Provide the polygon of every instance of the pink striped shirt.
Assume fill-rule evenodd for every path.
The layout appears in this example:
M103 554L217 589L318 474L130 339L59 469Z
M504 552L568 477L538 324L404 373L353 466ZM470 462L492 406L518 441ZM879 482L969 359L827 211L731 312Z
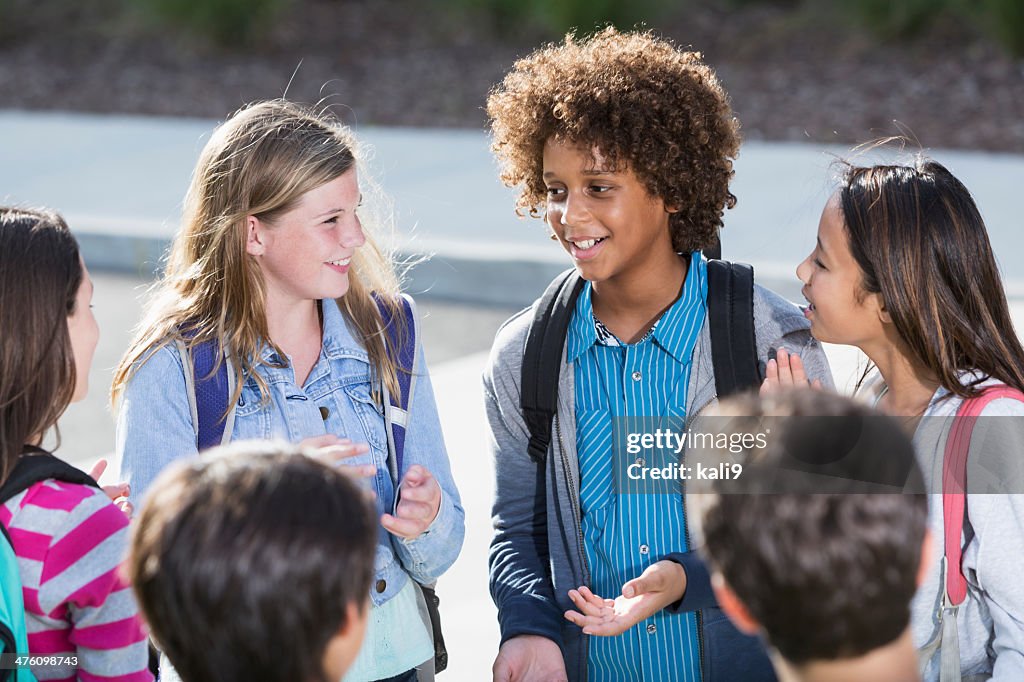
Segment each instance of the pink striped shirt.
M33 655L78 656L78 667L54 666L32 668L39 680L150 682L153 678L148 669L148 646L134 597L120 570L128 543L128 519L98 488L52 480L38 482L0 507L0 522L8 529L19 565L25 605L29 650Z

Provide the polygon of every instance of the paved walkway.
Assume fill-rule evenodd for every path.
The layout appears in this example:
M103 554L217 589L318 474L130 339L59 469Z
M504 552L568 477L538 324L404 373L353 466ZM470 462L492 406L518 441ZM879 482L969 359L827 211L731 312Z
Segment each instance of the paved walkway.
M0 202L49 205L63 212L80 237L91 265L136 273L152 271L178 223L180 207L194 163L216 122L209 120L0 111ZM433 253L435 258L415 269L411 289L457 300L524 305L535 297L540 284L568 265L566 255L546 238L543 223L514 217L512 191L501 186L484 131L364 128L356 132L372 148L371 171L394 202L395 244L406 253ZM762 281L792 296L797 294L793 269L812 246L818 217L829 192L832 160L849 152L845 148L749 141L742 147L733 188L740 202L726 217L724 252L727 258L753 263ZM1024 251L1017 196L1024 181L1024 157L937 150L934 154L972 189L986 218L1012 296L1024 296L1024 260L1012 257Z

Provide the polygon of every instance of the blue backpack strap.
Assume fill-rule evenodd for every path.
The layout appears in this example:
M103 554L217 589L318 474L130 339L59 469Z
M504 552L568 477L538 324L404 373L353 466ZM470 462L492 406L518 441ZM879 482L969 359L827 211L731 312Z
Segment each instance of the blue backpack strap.
M389 449L389 464L394 480L399 480L403 467L405 438L414 386L418 347L415 309L411 298L402 294L396 299L399 305L402 324L396 324L395 313L376 292L373 296L381 315L388 351L398 367L397 377L399 392L394 396L381 381Z
M187 347L183 343L179 347L186 373L186 381L191 393L190 398L196 434L197 449L201 451L222 444L226 435L230 437L229 425L233 425L234 410L228 411L232 386L232 374L226 358L221 362L222 350L218 340L210 339ZM194 332L182 332L186 339L192 338Z

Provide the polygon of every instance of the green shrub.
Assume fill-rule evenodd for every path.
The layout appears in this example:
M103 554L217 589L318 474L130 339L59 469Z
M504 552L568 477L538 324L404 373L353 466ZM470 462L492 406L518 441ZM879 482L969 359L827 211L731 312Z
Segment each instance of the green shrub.
M249 42L269 26L270 22L283 8L288 0L133 0L133 4L158 21L167 21L224 45L241 45Z
M854 14L865 27L885 39L910 38L921 34L939 14L949 10L950 0L854 0L848 4Z
M685 3L678 0L633 0L627 3L620 0L491 0L483 3L472 0L446 0L446 4L457 11L468 11L486 15L497 30L504 35L516 35L525 30L541 30L552 36L557 36L575 28L581 33L588 33L605 24L610 23L623 30L630 29L639 24L656 20Z
M984 10L984 15L983 19L989 32L1013 55L1017 57L1024 57L1024 0L983 0L981 4Z

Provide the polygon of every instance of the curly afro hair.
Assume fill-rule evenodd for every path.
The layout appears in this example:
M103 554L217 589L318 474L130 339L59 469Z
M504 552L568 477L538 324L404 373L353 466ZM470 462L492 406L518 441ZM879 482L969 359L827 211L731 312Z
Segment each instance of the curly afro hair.
M740 143L739 124L733 114L727 95L699 53L682 51L649 32L620 33L611 27L578 41L570 32L562 44L550 44L517 61L501 83L492 90L486 103L493 136L492 148L502 164L501 179L508 187L523 187L515 205L518 215L542 216L547 194L542 180L544 143L551 137L599 151L613 168L632 170L651 195L680 210L669 217L675 251L687 253L714 245L725 208L733 208L737 199L728 189Z

